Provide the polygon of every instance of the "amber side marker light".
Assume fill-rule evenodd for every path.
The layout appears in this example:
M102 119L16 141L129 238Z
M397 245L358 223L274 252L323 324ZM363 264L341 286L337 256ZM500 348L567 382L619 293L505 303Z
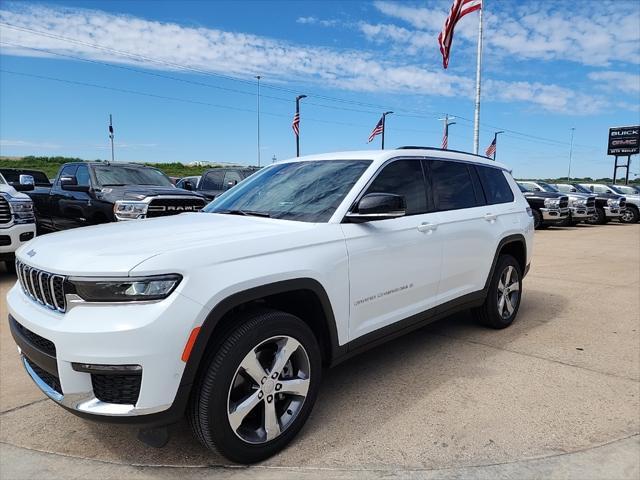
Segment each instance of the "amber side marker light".
M181 358L183 362L187 362L189 358L197 337L200 331L200 327L195 327L192 331L188 339L182 354Z

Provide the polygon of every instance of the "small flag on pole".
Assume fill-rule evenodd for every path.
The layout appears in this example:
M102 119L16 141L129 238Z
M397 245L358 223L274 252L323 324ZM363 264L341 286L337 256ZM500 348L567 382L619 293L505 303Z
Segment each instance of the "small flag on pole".
M296 112L292 123L292 128L296 136L299 136L299 132L300 116L298 112Z
M384 132L384 117L383 115L372 131L368 139L368 143L369 143L378 135Z
M443 60L443 65L444 69L447 69L449 61L450 51L455 27L458 21L465 15L482 8L482 0L454 0L448 16L441 32L438 37L438 41Z
M442 141L442 145L441 148L446 150L447 148L448 150L448 126L445 130Z
M487 148L485 152L486 156L489 157L493 156L495 154L496 150L496 140L495 136L492 142Z

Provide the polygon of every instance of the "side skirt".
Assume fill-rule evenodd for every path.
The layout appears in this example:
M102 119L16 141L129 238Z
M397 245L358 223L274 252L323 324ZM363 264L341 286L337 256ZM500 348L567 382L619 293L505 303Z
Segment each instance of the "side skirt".
M404 335L455 313L477 307L483 304L487 293L482 290L463 296L397 322L357 338L339 348L332 360L331 367L336 365L371 348L378 346L386 342Z

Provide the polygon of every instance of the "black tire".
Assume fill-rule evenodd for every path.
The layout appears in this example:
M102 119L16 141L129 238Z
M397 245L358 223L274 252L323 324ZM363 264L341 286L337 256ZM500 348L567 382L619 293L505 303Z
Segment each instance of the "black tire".
M489 284L489 289L483 305L474 309L474 313L479 322L484 325L492 328L499 329L505 328L511 325L517 316L522 296L522 271L520 265L513 256L504 254L499 257L493 274ZM501 278L508 268L513 268L512 274L515 272L519 286L518 293L513 310L508 316L504 316L499 313L499 286Z
M317 398L322 372L321 352L317 340L308 325L298 318L285 312L266 309L261 309L242 313L236 320L236 326L222 341L219 347L210 353L198 379L195 384L188 411L188 417L194 434L206 448L218 452L230 460L241 463L254 463L268 458L282 450L296 435L305 423ZM231 385L236 379L240 364L249 353L264 342L276 336L288 336L298 341L307 355L310 368L308 393L297 414L288 426L274 439L260 443L251 443L243 439L232 429L229 418L228 405ZM266 408L262 402L251 408Z
M534 229L540 229L542 226L542 217L541 213L537 210L532 208L532 212L534 221Z
M635 205L631 205L627 204L625 211L621 217L619 217L621 223L630 223L632 224L637 223L640 219L640 213L638 209Z
M7 273L14 274L16 273L15 260L5 260L4 263Z
M601 225L605 224L607 220L606 217L604 209L601 207L596 206L595 211L596 209L596 212L593 216L588 218L585 222L592 225Z

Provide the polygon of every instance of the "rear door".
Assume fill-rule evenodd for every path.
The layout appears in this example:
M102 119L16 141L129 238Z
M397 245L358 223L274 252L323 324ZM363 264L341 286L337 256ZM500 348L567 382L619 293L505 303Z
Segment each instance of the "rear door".
M480 178L479 172L474 164L449 160L428 160L427 164L435 208L441 215L438 231L443 243L443 260L441 278L438 291L438 303L442 304L482 289L486 280L488 270L492 262L499 236L503 230L503 210L487 202Z
M211 201L223 192L223 182L226 169L214 169L204 173L200 181L198 187L198 192L204 194Z
M349 336L351 340L426 310L434 305L439 281L442 245L437 224L437 216L429 205L423 168L420 159L394 159L383 167L362 194L373 193L390 193L404 196L407 204L406 216L399 218L374 221L360 224L342 223L349 257L350 296L350 309Z

